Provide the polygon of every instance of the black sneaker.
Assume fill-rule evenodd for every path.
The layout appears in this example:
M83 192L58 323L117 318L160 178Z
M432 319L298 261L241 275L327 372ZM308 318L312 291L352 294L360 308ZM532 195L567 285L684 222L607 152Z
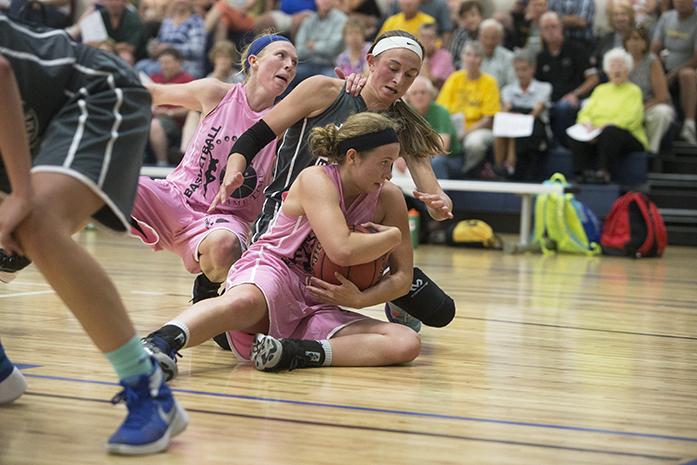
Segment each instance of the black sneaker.
M262 334L257 334L252 349L251 358L257 370L271 372L285 370L293 370L297 368L317 367L322 366L325 358L325 354L320 343L314 340L282 339L277 339L271 336Z
M213 283L202 273L195 278L192 294L192 303L194 304L200 301L218 296L218 290L220 286L220 283Z
M177 362L176 358L181 356L176 350L172 349L168 343L160 336L151 334L141 339L141 343L148 354L150 354L158 363L161 368L166 381L170 381L177 376L178 372Z
M17 272L28 266L31 262L27 257L14 254L8 255L4 249L0 249L0 282L8 283L15 279Z

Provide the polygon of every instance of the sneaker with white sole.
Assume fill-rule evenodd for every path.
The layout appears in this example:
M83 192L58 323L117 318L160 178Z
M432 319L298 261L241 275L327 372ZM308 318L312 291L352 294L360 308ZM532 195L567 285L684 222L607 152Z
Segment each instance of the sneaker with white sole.
M271 372L286 370L293 370L299 368L319 367L323 365L325 358L325 353L320 342L315 340L283 339L277 339L269 335L257 334L252 347L251 358L257 370Z
M125 455L140 455L157 453L166 450L169 446L171 438L179 434L185 430L188 424L188 416L186 412L173 396L171 390L165 383L162 371L157 364L153 362L153 373L149 375L141 375L134 384L120 382L124 389L111 400L114 405L125 401L128 410L128 414L124 422L110 438L107 443L107 451L112 454Z
M412 316L408 313L404 311L397 306L390 302L385 303L385 314L388 320L393 323L401 324L410 328L418 333L423 325L420 320Z
M7 404L12 402L21 396L25 392L27 385L24 377L20 370L13 366L12 367L7 374L0 374L0 404Z
M166 381L169 381L176 377L178 373L177 361L176 358L181 356L176 350L172 349L165 339L155 334L151 334L141 339L141 343L144 347L145 351L155 360L162 370Z

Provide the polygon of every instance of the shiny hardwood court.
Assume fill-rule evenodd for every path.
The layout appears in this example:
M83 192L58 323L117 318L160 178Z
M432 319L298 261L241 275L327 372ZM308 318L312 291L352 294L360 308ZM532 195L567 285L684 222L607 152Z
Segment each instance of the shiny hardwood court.
M416 250L416 262L457 301L458 316L446 329L424 328L422 355L412 364L397 367L312 369L275 374L258 372L208 343L182 353L179 377L171 385L192 418L188 430L174 440L169 453L139 458L110 457L103 452L103 444L124 417L125 409L107 402L118 390L111 367L83 333L79 325L32 266L0 291L0 336L13 361L23 365L30 390L12 406L0 408L0 464L269 464L516 464L697 464L697 248L669 247L663 259L588 258L575 256L505 255L501 252L428 246ZM136 241L87 230L77 237L100 260L117 284L140 334L147 334L187 306L192 280L174 255L150 252ZM378 307L364 310L373 317L384 318Z

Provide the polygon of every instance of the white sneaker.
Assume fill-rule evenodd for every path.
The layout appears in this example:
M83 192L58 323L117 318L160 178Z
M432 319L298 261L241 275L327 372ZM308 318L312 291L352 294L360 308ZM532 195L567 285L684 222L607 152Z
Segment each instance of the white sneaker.
M0 382L0 404L6 404L12 402L21 396L25 392L27 385L23 374L14 366L12 373Z
M697 137L696 130L694 125L687 124L683 124L683 126L679 138L693 145L697 145Z

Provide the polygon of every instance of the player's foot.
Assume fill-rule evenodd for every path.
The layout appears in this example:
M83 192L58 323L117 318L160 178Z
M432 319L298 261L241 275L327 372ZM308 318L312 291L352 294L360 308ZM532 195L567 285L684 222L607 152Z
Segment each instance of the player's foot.
M277 339L271 336L262 334L257 334L252 348L251 360L254 362L255 368L261 371L270 371L293 370L297 368L319 367L323 365L325 358L325 353L319 341L311 340L285 339Z
M418 333L422 326L421 321L401 309L396 305L388 301L385 305L385 313L388 321L404 325Z
M141 339L141 342L146 350L154 359L163 371L165 381L169 381L176 377L178 373L177 361L176 360L177 356L181 357L176 350L172 348L168 342L163 338L155 334L151 334Z
M0 249L0 282L8 283L15 279L17 272L28 266L31 262L27 257L15 254L9 255L7 253L4 249Z
M107 449L109 453L124 455L139 455L157 453L165 450L169 447L170 439L184 431L188 424L188 415L172 395L171 391L164 381L162 372L157 364L153 362L153 372L150 376L144 375L139 377L132 383L122 381L123 390L112 399L112 403L116 404L123 401L127 404L128 414L124 422L110 438L107 443Z
M195 278L192 293L192 302L193 304L206 299L219 296L218 291L220 287L220 283L213 283L202 273Z

